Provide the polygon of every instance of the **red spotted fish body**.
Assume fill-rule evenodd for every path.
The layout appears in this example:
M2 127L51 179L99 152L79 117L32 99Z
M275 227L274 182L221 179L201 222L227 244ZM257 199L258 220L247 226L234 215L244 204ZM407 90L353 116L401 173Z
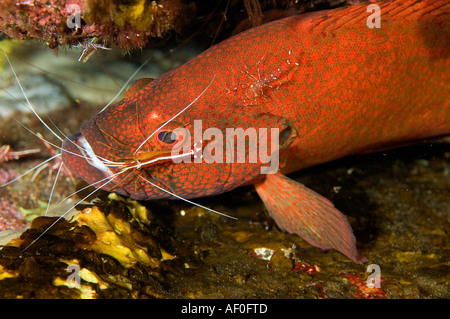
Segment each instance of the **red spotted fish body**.
M373 151L429 137L448 135L450 131L450 58L450 0L416 1L385 1L379 4L380 28L372 27L368 4L292 17L260 26L237 35L211 48L192 60L155 80L143 79L134 84L122 101L82 125L80 132L64 142L63 160L71 171L96 186L141 200L178 197L191 198L219 194L243 185L253 184L272 217L283 230L300 235L311 244L324 249L336 248L354 261L361 261L355 247L355 240L347 220L327 199L283 175L314 165L349 155ZM245 144L245 157L231 161L230 153L238 154L239 138L233 146L226 138L226 128L242 128L256 143ZM276 173L262 174L262 169L274 164L252 156L264 146L267 154L279 159ZM199 121L204 135L198 135ZM174 150L180 154L175 161ZM265 136L262 129L268 129Z

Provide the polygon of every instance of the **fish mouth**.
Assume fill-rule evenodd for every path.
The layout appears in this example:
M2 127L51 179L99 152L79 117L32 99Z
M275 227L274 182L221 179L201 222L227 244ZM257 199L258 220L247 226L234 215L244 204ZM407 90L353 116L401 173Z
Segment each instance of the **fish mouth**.
M117 175L107 166L108 160L100 157L96 154L92 147L82 133L75 133L64 141L62 147L62 156L64 164L68 167L70 171L94 187L116 192L116 193L129 196L128 192L125 189L118 181Z
M112 177L113 173L95 153L91 146L85 138L81 133L77 133L72 135L70 139L74 142L80 152L85 160L92 166L103 173L107 177Z

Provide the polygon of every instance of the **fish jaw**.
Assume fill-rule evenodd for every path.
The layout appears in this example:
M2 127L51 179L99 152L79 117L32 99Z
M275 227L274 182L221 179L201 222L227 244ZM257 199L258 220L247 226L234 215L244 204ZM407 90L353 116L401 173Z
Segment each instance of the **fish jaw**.
M105 190L112 190L119 194L129 196L129 193L120 184L115 181L114 174L108 167L96 154L82 133L76 133L69 137L63 142L62 149L62 157L64 165L75 175L81 178L91 185L97 188L101 188Z

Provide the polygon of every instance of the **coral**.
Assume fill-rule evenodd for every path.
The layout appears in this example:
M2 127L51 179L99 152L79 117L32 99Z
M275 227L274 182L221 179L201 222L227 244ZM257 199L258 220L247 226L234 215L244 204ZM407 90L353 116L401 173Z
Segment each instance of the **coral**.
M344 4L346 0L325 0L305 1L283 0L247 0L214 2L207 0L197 1L183 0L91 0L2 0L0 4L0 31L15 39L41 39L51 48L56 48L61 45L85 45L94 39L99 46L117 46L125 51L142 48L152 40L163 37L173 30L177 32L177 39L188 38L197 33L204 32L215 39L219 32L230 34L237 24L248 17L247 25L238 27L239 31L278 18L316 8L326 8ZM289 9L295 10L287 13L281 12Z
M0 200L0 231L5 230L19 229L25 227L27 223L25 220L23 215L17 208L13 203L7 200Z
M74 45L86 43L94 38L99 38L101 43L118 46L124 50L144 47L150 37L162 37L166 32L174 27L176 19L180 13L182 6L180 0L153 1L149 0L125 1L116 1L70 0L63 1L49 0L5 0L0 3L0 30L11 37L18 39L40 39L45 41L51 49L61 45Z

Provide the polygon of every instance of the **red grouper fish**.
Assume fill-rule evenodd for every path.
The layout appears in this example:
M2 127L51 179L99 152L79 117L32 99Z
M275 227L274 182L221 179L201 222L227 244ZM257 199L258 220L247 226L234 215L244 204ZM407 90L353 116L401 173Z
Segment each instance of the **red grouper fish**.
M80 131L64 142L63 161L72 172L94 186L140 200L192 198L219 194L243 185L253 184L271 216L282 230L299 235L312 245L324 249L336 249L356 262L363 262L356 249L355 238L346 217L325 198L284 175L301 169L350 155L377 151L417 140L450 134L449 94L450 90L450 0L410 1L381 2L377 5L363 4L291 17L269 23L241 33L212 47L190 61L156 79L139 79L128 91L122 101L100 113L82 125Z

